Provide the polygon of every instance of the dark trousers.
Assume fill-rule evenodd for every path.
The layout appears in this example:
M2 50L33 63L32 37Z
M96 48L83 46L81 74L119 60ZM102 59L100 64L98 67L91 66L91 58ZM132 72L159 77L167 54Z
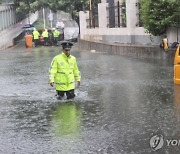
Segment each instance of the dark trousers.
M73 99L75 97L74 90L73 88L72 90L66 91L57 91L58 99L61 99L64 95L66 92L67 99Z
M58 37L54 37L54 45L58 45Z
M44 37L44 45L47 46L48 44L48 38L46 37Z
M38 39L34 39L34 41L35 47L39 45L39 40Z

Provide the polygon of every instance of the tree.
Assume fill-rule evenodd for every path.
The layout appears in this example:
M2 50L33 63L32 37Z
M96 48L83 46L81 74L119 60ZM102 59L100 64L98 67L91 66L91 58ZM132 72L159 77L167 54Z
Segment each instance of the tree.
M141 9L140 10L141 15L141 19L145 28L149 31L148 32L156 36L159 35L161 35L165 33L168 27L175 26L179 26L179 20L180 8L180 4L175 0L140 0Z
M14 0L14 1L16 8L17 12L22 12L26 13L29 12L34 12L38 10L43 7L49 7L52 11L56 12L58 10L62 10L70 13L72 12L76 12L87 8L89 4L89 0L57 0L26 0L28 1L20 0Z
M56 0L56 2L53 0L49 0L49 8L55 12L58 10L61 10L71 14L73 19L78 20L79 11L86 10L89 8L89 0Z
M44 6L48 7L48 1L44 0L25 0L27 1L21 0L14 0L14 3L16 7L16 12L21 13L22 13L22 12L27 14L27 13L31 12L32 13L38 10L39 10L39 8L43 6L46 7Z
M15 5L16 7L16 11L19 13L24 13L29 14L30 12L34 12L42 8L43 7L47 7L51 9L51 10L55 12L59 10L61 10L70 13L74 19L78 20L78 17L79 11L85 10L89 10L89 0L25 0L14 0ZM101 1L99 0L92 0L93 2L93 7L97 7L97 3Z
M43 7L48 7L49 5L48 6L48 1L44 0L25 0L27 1L23 0L14 0L14 4L16 8L16 12L18 15L21 14L19 15L23 14L28 15L29 22L30 24L30 19L29 17L30 13L33 13L40 9L43 5Z
M49 8L55 12L58 10L61 10L67 12L71 14L73 19L75 19L77 22L79 19L79 11L84 11L89 10L89 2L91 1L87 0L49 0ZM97 8L97 4L101 1L99 0L92 0L92 2L93 8Z

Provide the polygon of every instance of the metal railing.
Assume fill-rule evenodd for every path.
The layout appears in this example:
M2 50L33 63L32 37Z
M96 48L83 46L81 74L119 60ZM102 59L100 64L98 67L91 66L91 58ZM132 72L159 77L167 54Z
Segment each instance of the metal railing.
M121 3L119 1L113 6L111 6L107 7L108 14L107 19L108 22L107 27L111 28L122 27L126 27L126 4L125 2Z
M87 28L94 28L99 27L98 11L98 8L94 9L93 8L90 12L89 10L89 16L90 18L86 20L87 24Z
M137 2L136 5L137 11L136 15L137 17L137 21L136 26L139 27L143 27L143 23L141 19L141 13L140 12L141 6L139 2Z
M8 28L17 23L26 18L26 15L24 14L17 14L15 10L15 7L12 5L0 5L0 31L2 31Z

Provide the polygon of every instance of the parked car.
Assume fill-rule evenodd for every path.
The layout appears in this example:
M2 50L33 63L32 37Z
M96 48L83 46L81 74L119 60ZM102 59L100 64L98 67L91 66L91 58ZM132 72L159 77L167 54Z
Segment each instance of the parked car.
M30 24L26 24L22 27L24 35L26 35L27 32L28 34L31 33L32 35L32 32L34 29L35 28L34 25Z

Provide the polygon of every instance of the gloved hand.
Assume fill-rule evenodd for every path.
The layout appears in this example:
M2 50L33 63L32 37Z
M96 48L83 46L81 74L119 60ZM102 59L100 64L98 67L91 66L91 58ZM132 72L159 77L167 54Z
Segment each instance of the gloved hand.
M54 82L51 82L50 85L52 88L54 86Z
M77 81L77 87L81 86L80 85L80 81Z

